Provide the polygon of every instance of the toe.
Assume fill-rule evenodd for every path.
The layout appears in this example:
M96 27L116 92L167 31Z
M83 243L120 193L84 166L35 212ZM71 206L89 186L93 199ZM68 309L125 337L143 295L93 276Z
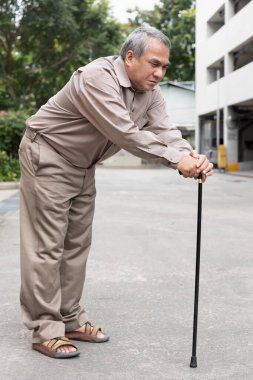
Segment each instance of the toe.
M74 347L70 346L65 346L60 348L56 351L59 352L65 352L63 353L75 352L76 350Z
M100 331L98 331L97 336L99 338L103 338L106 336Z

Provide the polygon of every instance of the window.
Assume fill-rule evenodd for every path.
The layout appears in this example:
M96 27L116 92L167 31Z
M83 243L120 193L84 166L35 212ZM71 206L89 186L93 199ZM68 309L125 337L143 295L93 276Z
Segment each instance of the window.
M231 6L232 6L232 10L234 15L239 12L242 8L248 4L251 0L230 0Z
M209 84L223 77L224 75L224 58L221 58L221 59L217 61L208 67L207 68L207 83Z
M241 45L229 53L232 65L233 71L234 71L248 64L249 63L253 62L253 38L250 38L250 39L246 41Z
M220 9L216 11L214 15L208 20L207 25L207 33L208 37L209 37L215 33L224 25L225 21L225 6L223 5Z

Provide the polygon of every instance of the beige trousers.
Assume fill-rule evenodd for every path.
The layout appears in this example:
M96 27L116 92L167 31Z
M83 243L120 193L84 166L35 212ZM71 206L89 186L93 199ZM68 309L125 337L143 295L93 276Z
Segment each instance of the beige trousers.
M54 337L65 335L65 331L70 331L83 325L87 320L87 315L79 304L84 284L87 259L91 243L92 228L95 200L95 167L88 169L81 169L72 165L61 156L39 135L35 136L31 130L27 130L21 142L19 152L21 172L20 196L21 264L21 306L24 324L33 331L33 343L44 342Z

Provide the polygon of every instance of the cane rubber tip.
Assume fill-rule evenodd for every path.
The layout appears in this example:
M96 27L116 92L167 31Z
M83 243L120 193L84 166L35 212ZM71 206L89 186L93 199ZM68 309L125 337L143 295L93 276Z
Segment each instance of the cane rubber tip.
M191 358L190 367L193 368L197 368L197 357L196 356L192 356Z

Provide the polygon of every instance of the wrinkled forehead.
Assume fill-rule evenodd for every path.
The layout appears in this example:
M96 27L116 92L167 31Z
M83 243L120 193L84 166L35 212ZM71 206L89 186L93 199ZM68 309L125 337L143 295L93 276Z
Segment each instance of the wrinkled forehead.
M142 56L149 59L154 59L158 60L164 64L168 64L169 62L170 50L168 46L158 39L150 38L149 38L147 42L147 46Z

